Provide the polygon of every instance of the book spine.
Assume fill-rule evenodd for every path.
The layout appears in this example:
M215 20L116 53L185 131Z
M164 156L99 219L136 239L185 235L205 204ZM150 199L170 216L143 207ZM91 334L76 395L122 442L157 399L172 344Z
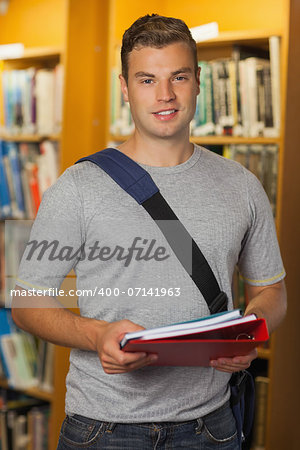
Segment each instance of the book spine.
M243 135L247 137L250 133L250 115L248 97L248 81L247 77L246 64L244 60L240 60L242 61L239 61L239 71L240 87L241 105L241 109L243 128Z
M257 97L257 111L258 133L260 136L264 135L265 117L265 96L264 92L265 88L264 84L263 65L265 64L262 64L257 66L256 71L256 75Z
M1 213L0 217L5 218L10 216L11 214L11 206L9 189L6 171L4 161L4 148L5 144L4 141L0 141L0 209Z
M245 60L246 66L247 88L247 97L249 105L249 133L251 137L255 137L259 135L258 129L257 108L257 100L256 67L256 58L249 58Z
M222 133L222 130L219 122L220 114L220 97L218 79L218 62L214 61L211 63L212 71L212 75L213 95L214 115L214 119L216 134L218 135Z
M234 67L235 77L236 87L235 85L236 97L236 105L237 119L235 135L243 135L243 128L242 115L241 102L240 81L240 71L239 66L240 56L240 52L237 46L233 46L232 56L232 60Z
M233 134L238 136L240 132L239 132L238 128L239 124L238 113L237 90L236 70L235 63L232 59L228 64L229 81L230 85L229 89L231 98L232 112L232 116Z
M46 135L50 134L54 132L54 75L53 71L48 70L44 69L37 70L36 81L36 92L37 114L37 132L42 135Z
M280 72L281 74L280 65L280 38L277 36L273 36L269 38L270 58L271 83L272 93L272 99L273 113L274 127L278 136L280 131L280 113L281 109L280 86Z
M25 214L25 208L23 191L21 179L21 172L19 159L18 148L16 143L10 142L8 145L8 156L11 168L12 180L16 201L16 218L24 218Z
M211 64L207 64L206 68L205 77L205 83L206 105L206 112L207 120L206 127L207 133L208 135L212 135L215 133L214 114L213 91L212 76L212 69Z
M3 159L3 164L5 169L7 182L9 193L11 212L11 216L14 218L18 217L18 211L15 192L13 182L12 168L11 167L8 155L8 147L7 142L4 148Z
M270 65L265 65L263 69L264 84L265 108L265 115L264 132L264 136L269 137L276 136L276 131L274 127L273 112L272 95L271 78L270 69Z

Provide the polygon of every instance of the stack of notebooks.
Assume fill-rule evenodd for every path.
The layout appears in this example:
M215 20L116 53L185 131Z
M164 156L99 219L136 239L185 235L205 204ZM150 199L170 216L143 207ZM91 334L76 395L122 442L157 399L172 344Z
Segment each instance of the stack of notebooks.
M213 315L192 321L169 325L168 326L128 333L124 337L120 344L122 350L132 352L144 352L158 354L158 359L151 365L166 366L209 366L210 361L222 357L230 357L246 355L256 347L266 342L269 338L265 320L257 318L254 314L242 317L241 310L234 310Z

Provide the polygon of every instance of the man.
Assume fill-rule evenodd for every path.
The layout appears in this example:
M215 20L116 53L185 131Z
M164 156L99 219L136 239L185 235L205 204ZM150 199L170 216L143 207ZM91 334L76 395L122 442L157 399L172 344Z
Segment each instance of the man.
M80 249L84 252L75 258L42 258L25 252L19 272L18 286L24 289L33 286L57 288L72 267L77 274L77 288L96 290L91 299L83 294L79 297L81 317L61 308L49 297L36 299L38 306L48 305L49 309L17 308L17 298L13 318L20 327L56 344L72 347L67 385L66 413L58 448L65 449L77 447L135 449L181 448L238 449L236 427L230 407L228 381L232 373L247 368L257 355L256 350L245 356L211 361L211 367L148 367L157 357L150 354L122 352L119 345L124 333L197 318L210 314L206 302L167 244L155 223L142 208L105 173L91 162L83 162L68 169L45 194L32 230L31 241L59 241L64 248ZM215 155L189 142L189 125L194 115L200 75L195 44L186 25L181 20L153 15L138 19L123 35L121 87L125 101L129 101L135 125L134 134L118 149L147 170L172 208L191 234L206 257L222 289L229 297L228 308L232 309L231 285L234 268L237 263L248 284L250 303L245 314L253 313L266 319L269 332L273 331L284 317L286 306L284 275L271 211L265 193L256 178L238 164ZM142 259L142 246L151 243L165 250L162 258ZM128 259L124 252L134 242L135 251L140 243L139 257ZM163 295L163 288L177 289L180 295ZM118 257L105 258L111 248L118 249ZM151 295L155 287L161 295Z

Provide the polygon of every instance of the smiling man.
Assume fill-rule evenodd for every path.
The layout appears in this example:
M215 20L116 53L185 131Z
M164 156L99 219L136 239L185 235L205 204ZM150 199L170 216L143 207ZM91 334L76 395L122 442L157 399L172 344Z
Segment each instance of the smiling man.
M16 298L12 316L20 327L54 343L72 347L69 373L67 379L66 416L62 428L58 449L76 448L145 450L150 449L212 449L235 450L239 448L236 425L230 405L229 379L232 373L248 368L257 351L244 356L211 361L211 367L149 367L156 355L120 351L120 342L127 332L195 319L209 314L207 303L188 274L183 269L154 222L142 208L103 171L88 160L69 168L45 194L32 231L31 240L51 242L58 239L62 246L90 249L96 241L112 248L119 242L124 248L138 238L167 248L168 258L133 258L127 267L117 258L68 261L26 260L26 253L22 260L18 278L19 289L34 285L57 288L71 269L76 271L78 289L94 289L98 294L92 299L78 298L81 316L77 316L53 303L50 309L18 308ZM213 271L221 288L228 296L228 310L233 308L231 287L234 268L238 266L247 283L250 302L246 312L265 318L270 333L278 326L285 314L286 300L283 269L270 205L258 180L238 163L227 160L191 143L189 139L189 125L194 115L199 87L200 70L198 66L196 45L186 24L182 20L155 15L148 15L137 20L123 35L121 86L125 101L129 101L136 131L118 149L148 171L163 195L203 252ZM142 288L142 292L152 292L151 288L176 288L180 296L104 296L95 290L99 285L118 288L122 294L135 287Z

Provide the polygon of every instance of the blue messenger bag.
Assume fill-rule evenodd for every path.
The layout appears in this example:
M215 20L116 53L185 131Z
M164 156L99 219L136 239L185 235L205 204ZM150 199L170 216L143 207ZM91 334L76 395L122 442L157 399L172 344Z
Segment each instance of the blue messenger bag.
M161 230L175 254L198 288L206 301L211 314L226 311L228 306L228 299L226 293L221 291L219 285L211 268L203 254L195 242L162 195L148 172L125 154L114 148L108 148L77 160L76 164L85 161L89 161L97 165L109 175L113 180L145 209ZM231 395L231 405L237 426L240 448L247 448L254 417L254 402L255 396L253 379L249 372L244 371L233 374L230 381ZM192 267L190 267L183 255L180 243L189 238L192 243ZM172 232L170 227L166 225L169 220L176 221L176 234Z

